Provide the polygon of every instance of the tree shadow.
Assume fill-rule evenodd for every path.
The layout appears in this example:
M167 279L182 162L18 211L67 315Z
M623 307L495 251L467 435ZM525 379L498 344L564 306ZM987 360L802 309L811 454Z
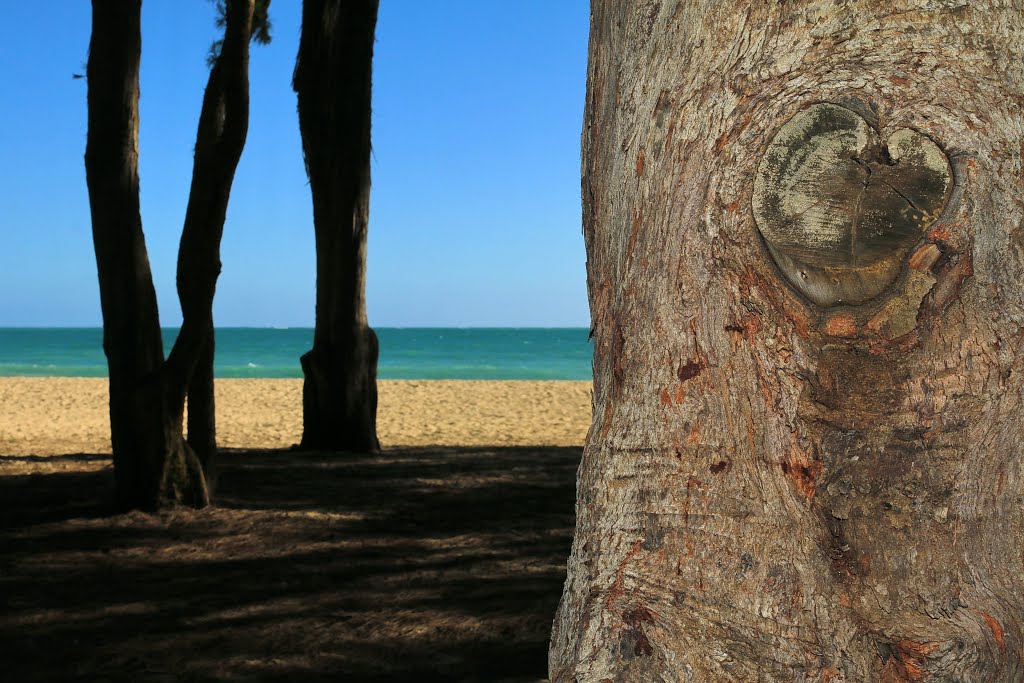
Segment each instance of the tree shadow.
M547 641L565 573L574 520L574 482L581 449L540 447L394 448L379 456L273 451L237 451L222 455L217 506L208 510L110 516L111 470L0 477L0 606L0 642L19 655L7 663L10 680L396 680L534 681L545 678Z
M5 530L78 518L91 518L108 516L114 513L112 494L114 483L112 468L96 471L67 471L29 474L6 475L0 470L0 530ZM3 457L4 463L8 465L46 461L45 456L30 456L18 458ZM96 462L93 456L82 454L55 457L72 462ZM110 456L104 458L109 462Z

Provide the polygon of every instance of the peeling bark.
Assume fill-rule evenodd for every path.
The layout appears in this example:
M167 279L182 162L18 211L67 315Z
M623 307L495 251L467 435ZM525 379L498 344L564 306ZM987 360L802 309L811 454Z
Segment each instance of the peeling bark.
M1024 529L1021 402L1024 328L1024 115L1024 6L1020 3L955 1L720 3L707 0L594 0L583 140L584 227L595 350L594 417L579 474L576 535L550 646L552 681L873 681L1010 682L1024 679ZM949 157L953 183L940 215L901 248L892 283L857 305L809 299L776 264L755 223L754 189L759 166L787 120L823 101L858 113L885 141L901 130L923 133ZM824 198L836 187L834 178L815 190Z

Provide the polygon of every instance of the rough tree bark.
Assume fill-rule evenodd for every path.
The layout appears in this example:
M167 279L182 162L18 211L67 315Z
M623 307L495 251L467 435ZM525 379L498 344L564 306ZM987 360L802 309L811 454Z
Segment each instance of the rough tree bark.
M213 378L213 364L215 343L212 308L216 285L221 269L220 246L234 174L246 142L249 114L249 45L254 33L255 0L232 0L225 3L224 36L208 77L197 131L192 180L178 255L177 286L183 321L179 334L167 360L169 384L175 415L183 411L186 394L189 400L188 443L202 463L208 489L215 483L214 457L216 452L215 409ZM269 0L263 0L262 12L266 11Z
M595 347L594 419L579 473L576 534L550 648L552 681L1024 681L1024 476L1021 450L1024 283L1024 2L948 0L728 3L711 0L594 0L583 143L584 224Z
M126 508L148 507L156 497L172 438L167 432L161 374L163 355L157 308L139 210L138 143L139 64L141 48L140 21L141 0L94 1L88 64L88 131L85 161L104 327L104 350L108 360L111 433L118 507Z
M365 303L366 248L370 187L370 148L372 57L378 0L304 0L301 37L293 84L298 97L298 111L305 161L312 194L317 261L316 317L313 348L301 358L304 375L302 448L373 452L380 450L376 430L376 368L379 342L368 324Z
M86 162L104 325L104 346L109 366L112 443L119 508L153 509L179 503L202 506L209 502L209 487L204 471L212 457L212 377L203 372L198 385L210 398L193 406L197 431L186 444L183 434L184 402L198 362L206 355L212 360L212 300L220 269L219 246L233 174L245 142L248 118L248 48L253 26L254 0L227 1L224 41L207 83L197 136L192 184L179 253L178 288L184 321L172 351L164 362L157 307L139 214L138 155L138 116L141 0L97 0L93 2L93 28L88 66L89 120Z

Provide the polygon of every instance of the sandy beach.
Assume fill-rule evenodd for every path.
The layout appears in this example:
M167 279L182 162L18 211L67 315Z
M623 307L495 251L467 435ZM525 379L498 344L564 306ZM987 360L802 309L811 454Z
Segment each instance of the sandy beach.
M193 680L514 681L529 683L545 679L550 626L561 592L574 524L575 475L589 422L591 386L586 382L381 381L378 430L385 449L378 457L290 451L301 432L300 380L223 380L217 386L222 451L215 505L203 510L178 509L155 515L112 511L113 473L110 464L104 379L0 379L0 605L0 641L17 654L4 665L11 680L189 681Z
M561 381L513 381L383 380L379 382L378 432L383 448L415 446L582 446L590 421L590 382ZM38 378L14 377L0 379L0 453L4 455L38 455L80 453L110 453L106 379L90 378ZM299 441L302 430L301 379L221 379L216 384L219 443L224 448L261 449L287 448ZM0 468L12 467L0 458Z

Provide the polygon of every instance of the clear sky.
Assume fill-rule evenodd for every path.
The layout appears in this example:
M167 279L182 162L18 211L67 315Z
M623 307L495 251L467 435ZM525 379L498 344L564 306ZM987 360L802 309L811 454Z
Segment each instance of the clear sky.
M374 60L373 173L367 293L370 323L377 326L584 326L588 324L579 186L579 141L584 97L588 0L439 0L381 0ZM0 326L93 326L101 323L83 160L86 131L86 82L71 75L84 72L90 31L90 4L84 0L58 0L52 3L6 1L0 29L0 274ZM303 166L291 76L299 38L300 0L272 1L273 43L267 47L253 46L251 62L251 114L248 140L234 183L222 247L223 268L214 309L218 326L312 326L315 282L311 201ZM181 323L174 287L176 253L189 186L196 123L207 72L205 57L216 34L213 4L202 0L147 0L143 3L140 150L142 215L163 325Z

